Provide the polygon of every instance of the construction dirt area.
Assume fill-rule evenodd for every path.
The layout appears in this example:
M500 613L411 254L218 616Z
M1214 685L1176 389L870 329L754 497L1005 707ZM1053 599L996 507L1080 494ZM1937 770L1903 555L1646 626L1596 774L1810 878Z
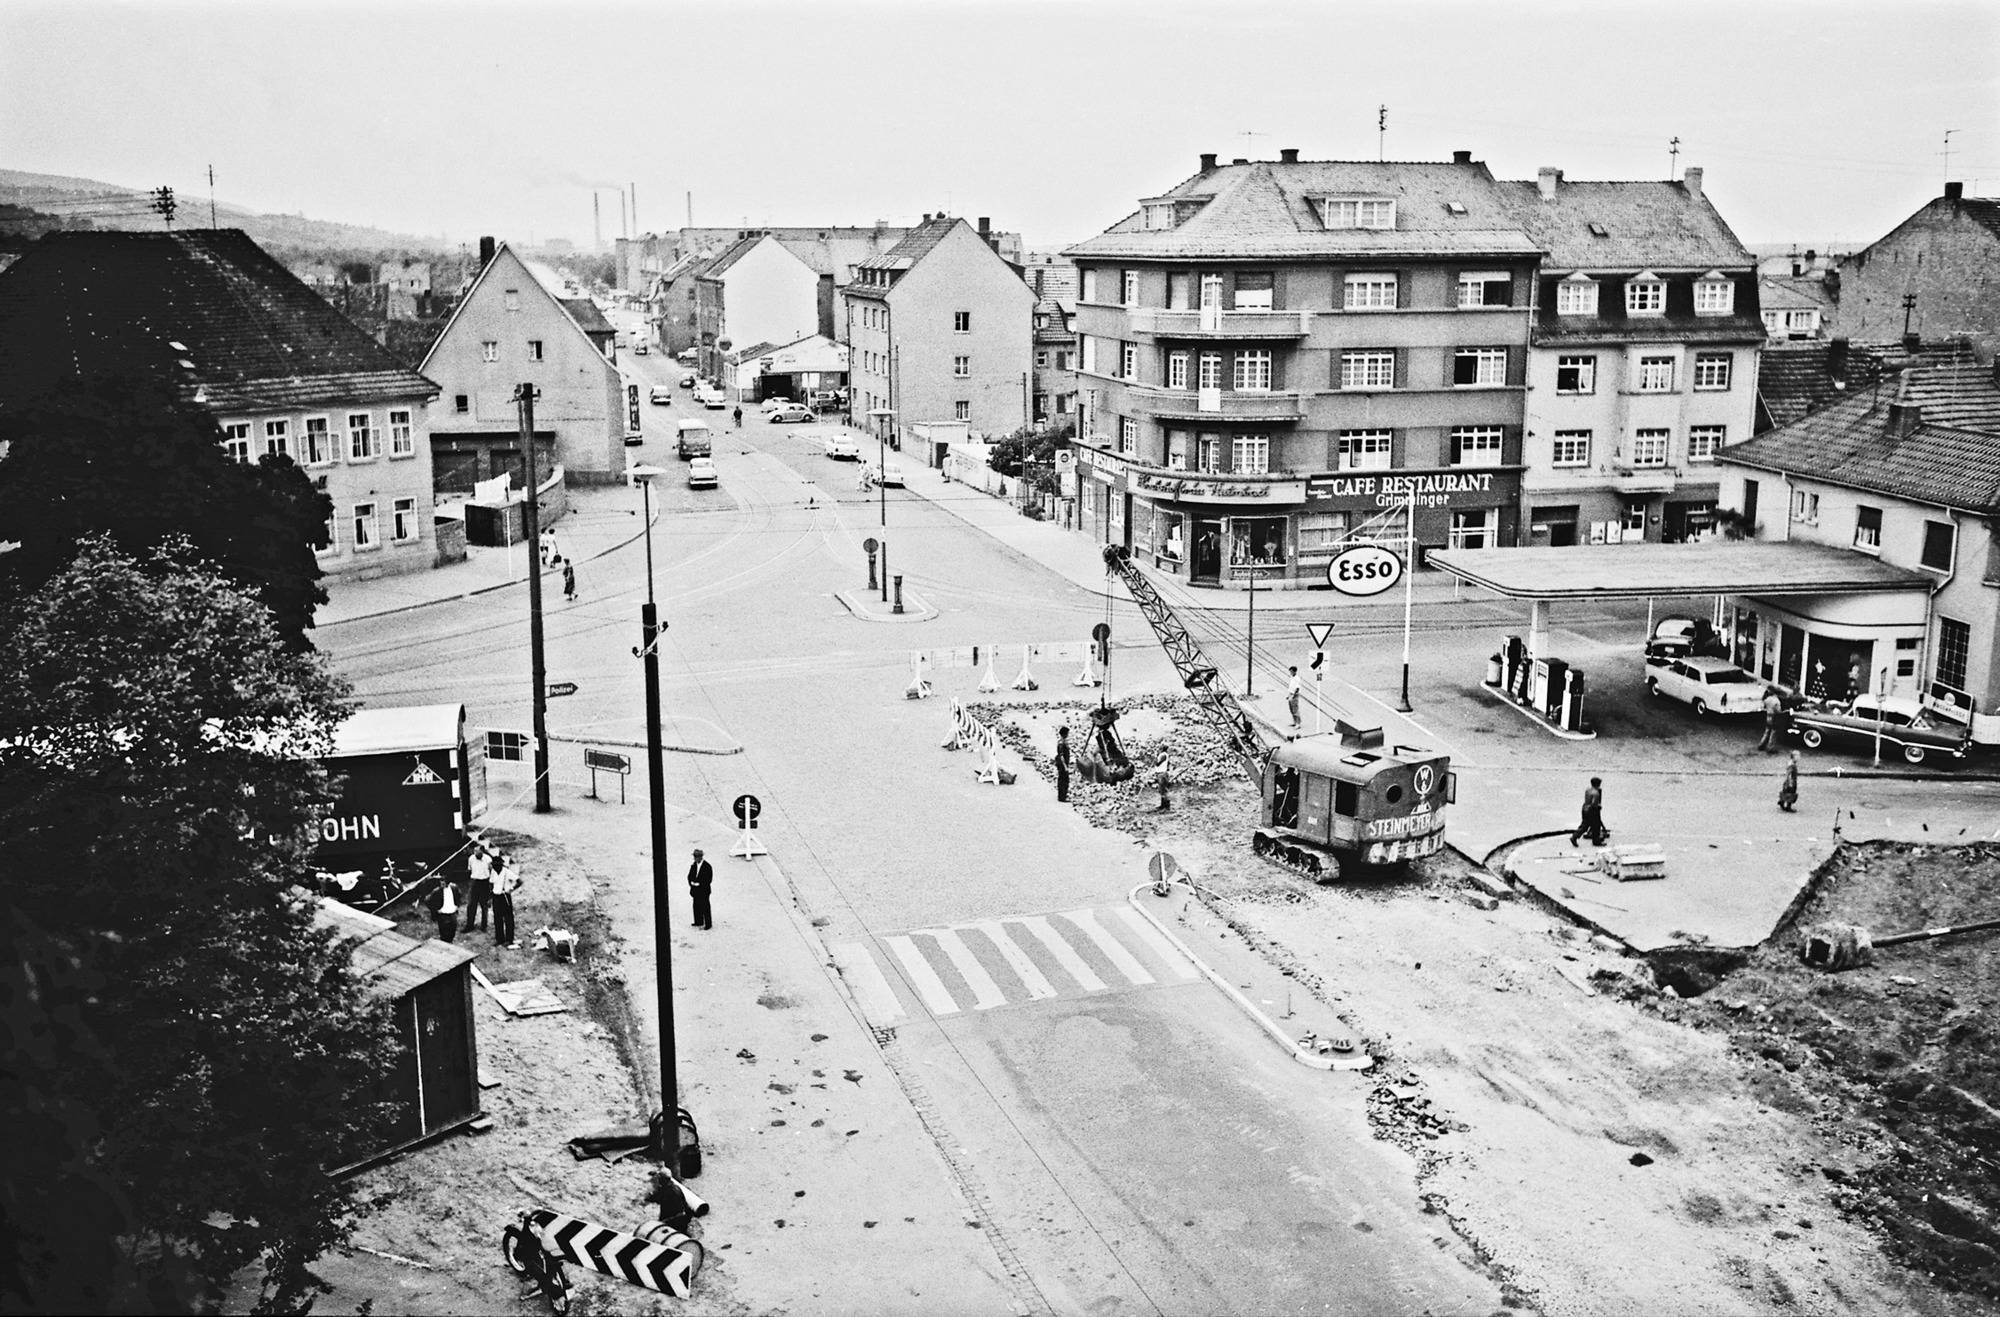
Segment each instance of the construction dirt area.
M1512 1305L1550 1313L1992 1313L2000 1310L2000 1037L1993 1024L1997 931L1877 948L1871 965L1833 973L1801 963L1799 936L1826 923L1857 925L1879 936L2000 916L2000 847L1849 846L1838 850L1785 930L1748 955L1699 950L1646 960L1525 897L1494 900L1492 879L1451 852L1404 875L1319 887L1250 853L1258 800L1237 761L1187 700L1161 696L1122 701L1118 728L1132 763L1151 766L1169 748L1177 777L1165 812L1145 771L1120 785L1074 781L1071 801L1094 822L1173 855L1198 881L1200 898L1303 986L1338 1007L1362 1046L1378 1058L1368 1105L1377 1134L1414 1155L1418 1193L1509 1280ZM1092 701L1063 704L991 703L972 710L1044 776L1057 724L1078 722Z

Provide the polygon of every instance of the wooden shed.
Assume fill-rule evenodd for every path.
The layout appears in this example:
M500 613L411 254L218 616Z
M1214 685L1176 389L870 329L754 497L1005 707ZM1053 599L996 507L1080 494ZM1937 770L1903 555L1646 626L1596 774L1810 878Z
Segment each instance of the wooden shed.
M383 1126L349 1151L338 1171L350 1170L466 1125L481 1116L470 966L476 957L471 951L439 940L415 940L397 931L390 921L322 897L317 922L353 941L353 964L375 994L393 999L401 1050L395 1070L382 1076L379 1095L394 1103L394 1113Z

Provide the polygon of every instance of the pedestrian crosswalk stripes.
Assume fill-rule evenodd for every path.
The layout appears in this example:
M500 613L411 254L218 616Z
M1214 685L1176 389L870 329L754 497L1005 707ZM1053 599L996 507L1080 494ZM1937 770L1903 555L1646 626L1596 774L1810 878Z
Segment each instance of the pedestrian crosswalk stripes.
M1185 952L1129 906L1118 905L1042 915L1016 916L880 935L874 944L850 942L831 947L833 958L871 1027L889 1027L908 1018L913 1005L937 1018L991 1010L1002 1006L1196 980L1198 973Z

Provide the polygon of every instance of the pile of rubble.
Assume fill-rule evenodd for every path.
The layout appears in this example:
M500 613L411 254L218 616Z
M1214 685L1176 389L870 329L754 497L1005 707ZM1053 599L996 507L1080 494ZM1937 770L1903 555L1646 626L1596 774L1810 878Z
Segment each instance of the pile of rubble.
M1376 1136L1397 1146L1418 1159L1420 1180L1453 1155L1436 1144L1447 1133L1465 1133L1469 1126L1441 1115L1433 1108L1415 1071L1406 1068L1380 1076L1367 1095L1367 1116Z

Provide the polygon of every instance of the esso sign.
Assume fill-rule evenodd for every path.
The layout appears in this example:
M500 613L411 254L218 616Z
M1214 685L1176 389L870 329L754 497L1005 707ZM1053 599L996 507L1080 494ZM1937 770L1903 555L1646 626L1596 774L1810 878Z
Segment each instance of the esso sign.
M1338 555L1328 565L1328 582L1336 591L1353 596L1368 596L1382 593L1397 584L1403 572L1403 563L1397 555L1377 545L1360 545L1349 548Z

